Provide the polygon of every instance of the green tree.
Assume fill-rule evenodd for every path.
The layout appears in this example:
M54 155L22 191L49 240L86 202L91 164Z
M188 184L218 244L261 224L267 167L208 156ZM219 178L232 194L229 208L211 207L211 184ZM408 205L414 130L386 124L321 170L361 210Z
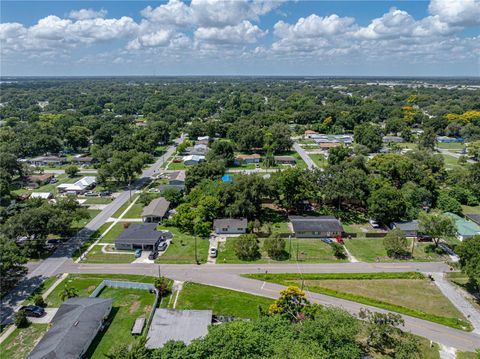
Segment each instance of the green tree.
M42 295L40 294L36 294L33 299L34 305L42 307L46 307L47 305L47 304L44 299Z
M334 165L338 164L342 162L346 159L350 157L353 153L352 149L343 144L339 146L332 148L328 151L328 162L330 165Z
M147 336L142 336L131 343L127 343L121 344L117 346L113 346L110 350L105 356L109 359L150 359L151 355L150 351L146 346L147 340Z
M336 258L343 259L345 259L347 256L345 250L345 248L340 244L336 242L333 242L331 245L333 254Z
M72 147L75 150L89 146L89 139L91 135L91 131L87 128L83 126L71 126L68 130L65 136L65 139L68 145Z
M291 210L297 207L302 202L310 198L311 196L311 184L308 180L305 171L297 168L289 168L274 174L271 178L271 186L274 190L276 202L286 209Z
M367 122L362 124L357 125L354 129L354 141L358 144L364 145L364 146L368 147L371 152L377 152L382 146L382 129L378 125Z
M425 127L423 133L419 136L418 140L418 144L420 149L433 151L434 150L437 143L437 136L433 128L429 127Z
M68 299L73 298L78 296L78 291L77 289L73 287L65 286L59 294L61 300L64 301Z
M400 190L397 189L389 184L385 184L381 187L373 191L368 199L368 212L371 217L383 224L389 224L404 217L406 213L406 208L405 201Z
M236 239L234 248L236 256L241 260L248 261L252 261L260 258L261 256L259 249L259 246L257 242L257 237L253 234L243 234Z
M464 239L461 244L456 247L455 251L459 255L460 259L460 263L462 270L468 277L470 282L479 294L480 292L480 236L477 236Z
M162 276L160 277L155 279L154 284L154 285L157 290L161 299L162 298L168 293L168 279Z
M395 229L389 232L388 232L386 236L384 237L383 242L385 248L388 256L394 258L405 258L409 254L408 249L408 242L403 231L399 229Z
M235 147L232 142L228 140L224 140L220 139L212 143L211 149L207 155L207 161L215 161L219 159L224 160L228 166L233 163L235 155Z
M25 251L20 249L13 240L8 239L4 236L0 234L0 294L3 295L15 286L22 277L27 273L27 269L24 265L27 261Z
M305 318L305 314L304 310L309 303L304 292L295 286L289 286L280 292L280 296L274 303L270 305L268 312L272 315L278 315L289 320L293 322L303 321Z
M456 232L456 228L453 219L448 216L439 213L433 212L430 213L422 212L419 217L419 223L423 233L431 237L435 244L435 246L438 246L440 240L444 238L455 236Z
M476 160L480 159L480 140L476 140L478 141L470 142L467 146L467 152L469 156Z
M285 249L286 243L285 239L279 236L274 236L276 237L270 237L265 239L263 243L263 250L267 253L270 258L278 260L282 259L286 257L286 253Z
M463 215L463 210L460 203L456 198L452 196L448 193L444 191L441 191L437 199L437 206L441 211L454 213L461 216Z
M69 165L65 167L65 173L71 178L75 177L79 172L79 170L78 166L74 165Z
M23 328L27 327L29 323L28 319L24 310L20 310L14 314L14 325L18 328Z
M398 326L403 325L404 321L401 316L402 315L391 313L386 313L372 312L368 310L362 309L359 314L359 318L366 320L368 324L366 329L367 343L369 346L382 353L386 353L395 348L398 342L398 337L402 334Z

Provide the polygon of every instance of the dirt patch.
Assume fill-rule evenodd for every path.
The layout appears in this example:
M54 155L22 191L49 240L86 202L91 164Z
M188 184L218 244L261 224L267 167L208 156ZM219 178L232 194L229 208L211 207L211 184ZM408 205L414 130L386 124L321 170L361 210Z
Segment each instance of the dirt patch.
M144 312L148 314L149 313L151 312L152 308L152 306L150 305L146 305L144 309Z
M129 312L131 314L135 313L139 308L140 306L140 301L134 301L130 307Z
M90 293L94 291L97 286L93 285L91 286L90 286L87 288L87 292Z

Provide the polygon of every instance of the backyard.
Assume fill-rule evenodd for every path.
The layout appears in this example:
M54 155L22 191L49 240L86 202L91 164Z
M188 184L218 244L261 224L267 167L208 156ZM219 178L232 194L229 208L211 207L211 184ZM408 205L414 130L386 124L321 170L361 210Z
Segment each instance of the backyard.
M23 359L27 357L46 332L48 328L48 324L29 324L27 327L22 329L16 328L4 342L0 344L0 357L7 359Z

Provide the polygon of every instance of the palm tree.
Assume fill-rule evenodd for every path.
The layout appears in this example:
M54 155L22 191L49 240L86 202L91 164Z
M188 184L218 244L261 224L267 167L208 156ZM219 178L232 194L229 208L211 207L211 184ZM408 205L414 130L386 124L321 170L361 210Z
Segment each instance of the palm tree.
M59 294L62 301L64 301L71 298L79 296L78 295L78 290L72 287L65 286L60 294Z

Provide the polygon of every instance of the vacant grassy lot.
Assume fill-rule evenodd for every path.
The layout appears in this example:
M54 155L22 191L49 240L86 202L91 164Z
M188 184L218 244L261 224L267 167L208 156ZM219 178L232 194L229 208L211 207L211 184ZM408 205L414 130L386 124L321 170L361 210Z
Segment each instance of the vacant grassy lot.
M81 229L101 212L100 210L88 209L87 210L89 216L88 218L80 220L81 221L74 221L72 224L72 228L79 230Z
M141 218L141 214L143 210L144 206L144 204L143 204L138 201L129 209L129 210L124 216L123 218L130 219L136 219Z
M442 153L442 155L444 158L445 168L448 170L457 169L462 167L465 166L458 163L458 158L448 155Z
M292 238L290 242L287 237L286 242L286 250L284 260L289 261L316 262L336 262L341 261L334 257L330 246L317 239L300 239ZM217 263L252 263L249 261L243 261L237 258L235 251L235 242L239 239L235 238L228 238L226 242L220 244ZM255 263L266 263L274 260L269 258L266 252L263 252L262 247L264 239L260 238L258 239L262 258L252 262Z
M113 215L112 217L116 218L120 217L120 216L128 207L138 196L139 195L133 194L132 195L131 200L127 200Z
M418 273L408 272L404 273L372 273L340 274L304 274L303 277L297 274L263 274L245 275L248 277L277 283L285 285L293 285L300 286L303 278L304 287L310 291L350 300L417 317L460 329L469 330L471 326L463 316L429 279ZM428 300L419 300L419 293L422 293L422 298L428 298Z
M384 247L382 238L361 238L357 239L346 240L345 245L350 253L359 260L367 262L386 261L398 261L398 259L389 258ZM442 260L443 256L437 254L431 250L430 243L416 243L415 246L412 260L417 261L435 261Z
M465 149L465 144L461 142L445 143L439 142L437 145L437 147L442 149L457 150L462 150L464 147Z
M470 206L462 205L463 213L466 214L480 214L480 206Z
M258 307L261 306L266 310L273 300L266 298L226 289L205 285L190 282L186 282L178 298L176 309L211 309L214 314L232 316L243 318L258 318L259 314Z
M113 201L113 197L85 197L86 201L85 200L84 204L109 204Z
M125 251L124 250L125 254L111 253L103 253L101 245L95 245L92 250L88 252L87 257L81 262L86 263L130 263L135 260L134 253L133 251Z
M94 358L105 359L108 352L113 348L120 345L132 343L135 339L130 332L133 324L136 318L143 316L147 318L151 311L155 299L154 295L145 290L112 288L107 287L100 293L99 297L104 298L113 298L112 310L108 319L110 323L104 332L98 333L87 352L87 357L94 359Z
M191 235L181 232L177 227L167 227L160 225L156 228L159 230L169 230L173 235L173 239L165 253L158 257L156 261L158 263L195 263L195 238ZM208 239L204 239L197 237L197 254L199 262L206 262L208 253L209 245Z
M188 169L189 166L187 166L182 162L173 162L173 161L169 163L167 169L170 170L184 170Z
M100 242L105 243L114 243L114 241L124 230L124 222L119 222L121 223L116 223L103 237ZM106 223L100 228L103 228L103 226L106 226L102 233L104 233L107 228L111 226L112 223Z
M0 346L0 357L7 359L22 359L26 358L47 331L48 325L46 324L31 324L27 327L21 329L17 328Z
M322 154L309 154L309 156L312 160L318 167L322 168L326 167L328 163L324 155Z

